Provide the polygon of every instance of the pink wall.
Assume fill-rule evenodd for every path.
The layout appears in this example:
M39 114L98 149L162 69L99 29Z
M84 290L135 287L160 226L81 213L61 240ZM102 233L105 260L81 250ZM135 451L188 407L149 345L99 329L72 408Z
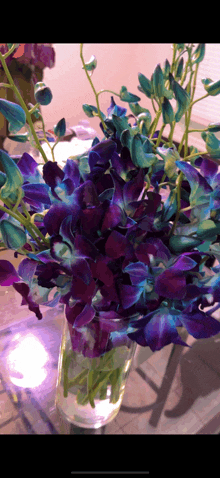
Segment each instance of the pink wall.
M148 43L144 44L134 43L122 43L118 44L114 43L96 43L90 44L88 43L83 46L84 60L88 62L91 56L95 55L97 59L97 67L93 74L92 78L97 92L101 89L110 89L119 93L120 89L122 85L126 86L129 92L139 95L141 99L140 104L149 109L153 115L151 101L137 89L139 71L150 79L156 65L160 63L162 68L166 57L171 63L172 55L171 44ZM44 80L51 88L53 93L53 99L50 105L42 108L46 124L50 128L64 116L69 126L76 125L80 119L88 119L91 125L100 134L99 124L99 120L95 118L91 120L87 118L82 109L82 104L85 103L95 105L94 95L82 66L81 60L79 55L80 51L79 44L54 44L56 55L56 63L55 67L51 69L45 69ZM110 103L110 93L104 93L99 97L101 110L105 113ZM127 103L121 102L115 97L117 103L126 107Z

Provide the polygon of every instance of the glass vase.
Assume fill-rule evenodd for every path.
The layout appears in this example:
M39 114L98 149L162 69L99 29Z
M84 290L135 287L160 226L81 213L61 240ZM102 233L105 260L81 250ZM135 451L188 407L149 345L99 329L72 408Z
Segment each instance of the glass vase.
M109 351L98 357L93 358L87 357L72 348L72 343L67 320L65 319L59 357L58 368L58 375L56 391L56 407L62 418L75 425L85 428L91 428L95 429L105 425L114 419L118 413L122 402L126 383L137 345L127 337L126 344L115 347Z

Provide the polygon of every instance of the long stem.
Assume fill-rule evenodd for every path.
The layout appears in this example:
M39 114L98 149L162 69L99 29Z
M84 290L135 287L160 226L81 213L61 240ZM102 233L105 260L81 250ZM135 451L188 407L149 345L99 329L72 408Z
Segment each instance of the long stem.
M0 52L0 59L4 70L10 85L18 99L22 107L25 112L27 121L28 121L30 128L36 144L36 146L43 157L45 164L48 160L41 146L38 138L35 131L29 110L28 109L18 89L15 85L4 58L4 57Z
M99 90L101 91L97 92L97 97L102 93L107 92L112 93L114 95L119 97L120 99L120 94L117 93L107 89L103 89L105 90Z
M83 64L84 69L89 82L91 86L95 96L98 113L98 115L100 119L104 129L105 130L107 129L102 117L100 110L98 98L98 95L96 91L90 76L87 71L83 55L83 43L81 43L80 46L80 57Z

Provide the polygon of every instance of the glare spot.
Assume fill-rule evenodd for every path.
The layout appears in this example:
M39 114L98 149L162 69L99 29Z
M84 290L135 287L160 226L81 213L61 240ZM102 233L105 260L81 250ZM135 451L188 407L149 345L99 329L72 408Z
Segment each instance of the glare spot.
M7 366L11 382L19 387L32 388L39 386L45 379L47 375L47 372L44 367L48 360L49 356L40 340L32 334L29 333L22 337L16 337L20 340L13 350L10 351L7 357ZM15 334L19 336L21 334Z

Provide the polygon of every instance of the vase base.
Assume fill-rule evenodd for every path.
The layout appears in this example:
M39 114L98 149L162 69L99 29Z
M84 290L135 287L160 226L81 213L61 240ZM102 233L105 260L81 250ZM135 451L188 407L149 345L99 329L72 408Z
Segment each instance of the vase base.
M119 411L124 393L122 392L120 397L116 404L110 403L109 399L105 400L97 400L95 409L91 408L90 404L83 406L77 405L76 401L76 397L70 393L68 398L63 398L63 389L64 388L60 387L61 389L57 396L56 404L56 408L61 417L61 418L74 425L79 427L93 429L97 429L108 424L115 418Z

